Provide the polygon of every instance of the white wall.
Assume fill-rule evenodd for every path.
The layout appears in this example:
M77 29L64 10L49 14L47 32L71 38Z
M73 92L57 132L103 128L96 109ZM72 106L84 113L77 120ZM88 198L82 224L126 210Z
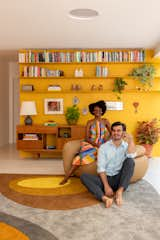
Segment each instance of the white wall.
M9 76L11 75L9 71L10 65L9 63L14 61L14 65L16 61L17 63L18 55L17 51L11 51L7 50L9 51L0 51L0 147L4 145L9 143L9 98L9 92L10 94L9 87L9 81L10 77ZM12 75L18 74L17 73L14 72L18 70L14 70L13 69L12 67ZM15 108L13 110L13 115L17 114ZM16 95L14 96L13 101L18 96ZM16 117L12 118L15 119ZM15 79L14 76L13 79ZM16 69L16 67L14 68L15 69ZM18 104L17 107L18 109Z
M6 62L1 59L0 60L0 146L2 146L8 143L9 133L9 111L8 113L9 105L9 94L8 92L9 84L8 77L9 79L8 66L7 62Z

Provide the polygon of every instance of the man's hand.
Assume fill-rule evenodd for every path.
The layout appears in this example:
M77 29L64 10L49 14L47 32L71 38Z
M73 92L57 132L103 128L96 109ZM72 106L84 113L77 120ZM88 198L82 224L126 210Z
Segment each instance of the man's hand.
M132 135L127 133L126 131L123 135L123 140L127 142L128 144L132 142L133 140L133 136Z
M105 195L109 197L113 197L114 192L113 191L111 187L109 186L108 186L104 188L105 194Z

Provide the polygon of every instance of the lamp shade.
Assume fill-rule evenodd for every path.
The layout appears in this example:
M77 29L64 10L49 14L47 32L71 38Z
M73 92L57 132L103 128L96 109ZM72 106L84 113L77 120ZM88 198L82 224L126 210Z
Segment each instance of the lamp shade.
M37 115L37 113L35 101L23 101L21 105L20 114L21 115L25 115L23 116L28 115Z

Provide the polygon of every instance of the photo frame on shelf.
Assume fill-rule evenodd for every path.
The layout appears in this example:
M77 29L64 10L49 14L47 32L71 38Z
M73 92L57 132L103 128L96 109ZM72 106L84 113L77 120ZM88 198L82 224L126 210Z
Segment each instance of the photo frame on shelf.
M48 99L44 99L44 113L48 115L61 114L63 114L63 99L61 98L46 98Z

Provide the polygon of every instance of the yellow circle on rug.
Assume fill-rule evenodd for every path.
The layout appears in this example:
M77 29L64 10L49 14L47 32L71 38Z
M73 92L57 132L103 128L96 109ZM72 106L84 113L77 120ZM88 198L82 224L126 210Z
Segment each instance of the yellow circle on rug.
M36 178L31 178L22 180L18 182L17 183L18 186L30 188L39 188L43 189L60 188L64 186L62 185L60 185L60 180L61 182L63 178L61 177L38 177ZM71 183L69 179L68 182L64 185L66 186Z
M5 223L1 222L0 223L0 239L3 240L28 240L31 238L29 238L17 229Z
M26 194L31 195L38 195L42 196L47 195L52 195L56 196L63 195L72 195L81 193L87 191L85 187L81 184L80 179L71 177L66 184L62 185L58 184L62 181L63 177L61 176L35 176L33 177L26 177L20 178L13 180L9 183L9 187L13 190L17 192Z

